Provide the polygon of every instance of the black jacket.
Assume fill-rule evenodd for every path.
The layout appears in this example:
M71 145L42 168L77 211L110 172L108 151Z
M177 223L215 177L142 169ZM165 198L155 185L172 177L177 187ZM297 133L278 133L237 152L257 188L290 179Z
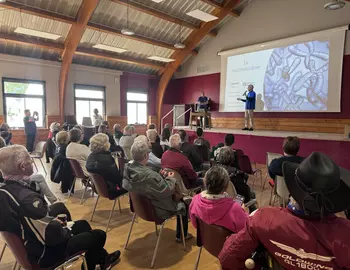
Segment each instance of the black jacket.
M251 197L251 190L247 183L248 177L249 176L242 171L238 170L234 167L230 166L223 166L227 171L230 177L230 180L233 184L237 192L237 194L241 195L245 197L244 203L246 203L250 201Z
M158 158L161 159L164 152L162 146L161 147L160 142L154 142L156 143L151 143L152 149L151 149L153 154Z
M53 220L49 213L50 209L43 196L38 193L22 182L5 180L5 184L0 189L0 231L4 231L12 233L16 235L24 240L30 262L40 264L40 258L50 256L47 252L49 250L54 251L51 256L58 258L56 252L60 252L60 256L64 257L64 248L70 236L70 232L62 227L58 221Z
M185 143L182 143L181 150L184 155L188 158L192 165L195 170L199 170L201 166L202 162L202 159L196 147L193 145L187 142L183 142Z
M109 151L105 151L97 153L91 153L88 158L86 163L86 167L87 171L91 173L95 173L103 177L106 182L108 190L110 197L113 197L117 190L122 187L122 180L120 172L117 167L114 159Z
M58 148L58 152L55 156L53 161L50 174L51 180L52 181L56 183L61 183L61 189L62 193L67 193L70 188L74 180L74 178L72 170L69 162L67 158L66 157L66 151L67 145L62 144L57 147ZM71 191L74 192L74 190Z
M270 176L274 181L276 177L277 176L283 176L282 167L283 163L287 161L299 164L304 160L304 158L299 156L285 156L272 160L268 168L268 171Z

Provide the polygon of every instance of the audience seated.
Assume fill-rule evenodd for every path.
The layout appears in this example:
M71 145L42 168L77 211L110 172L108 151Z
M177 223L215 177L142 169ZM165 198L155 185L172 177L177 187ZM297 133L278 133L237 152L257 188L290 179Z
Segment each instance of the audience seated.
M12 133L10 128L8 124L6 123L2 123L0 126L0 137L1 137L5 140L6 144L7 145L11 145Z
M203 145L207 146L209 152L210 149L210 145L209 141L207 141L204 137L203 133L204 133L202 128L198 127L196 131L197 137L194 142L195 145Z
M276 159L272 160L268 168L268 171L270 176L274 181L277 175L278 176L283 176L282 169L283 163L287 161L292 162L299 164L304 160L304 158L297 155L299 151L300 147L300 142L298 137L295 137L289 136L285 138L283 142L283 146L284 156Z
M135 192L148 197L155 208L156 215L161 219L166 219L178 213L182 213L183 219L184 233L186 240L192 236L188 234L188 218L185 204L182 202L177 202L173 200L173 195L175 191L175 179L171 178L171 173L168 177L164 177L146 166L149 156L149 147L147 143L140 141L136 141L131 148L131 153L133 162L126 164L124 173L123 186L125 189L131 192ZM181 232L180 221L178 217L176 232L176 240L181 242Z
M0 199L2 206L0 209L0 231L4 231L16 234L19 238L23 238L28 255L29 262L39 264L41 268L49 267L64 259L68 256L74 255L79 251L86 251L85 254L89 270L95 269L96 265L100 265L100 269L108 269L113 265L117 263L120 256L119 250L109 255L104 248L106 237L105 232L100 230L92 230L89 224L85 220L75 221L70 231L63 222L56 218L58 214L66 214L68 222L71 220L69 211L63 203L58 203L48 206L44 198L38 193L31 189L25 181L33 172L32 162L29 154L23 146L16 145L3 148L0 151L0 168L6 183L0 188Z
M230 177L230 181L232 182L236 189L237 193L245 197L244 203L245 202L246 203L251 200L252 194L251 190L247 183L248 179L248 175L234 167L234 161L235 157L234 150L231 148L227 146L220 148L217 158L217 162L218 164L226 169Z
M334 215L350 207L350 172L338 167L329 157L321 153L314 152L300 164L293 163L288 161L283 164L283 172L291 197L287 208L263 208L258 210L249 220L245 228L237 234L230 236L226 241L219 257L223 269L244 269L245 262L259 246L263 246L272 258L281 267L277 269L296 269L298 262L306 267L311 265L313 269L349 269L350 263L350 238L345 237L350 229L350 221Z
M106 125L102 124L101 124L98 129L98 133L101 133L107 135L109 139L110 149L108 150L112 152L116 151L117 147L115 140L114 140L112 135L109 133L108 128ZM91 137L90 139L90 144L91 142ZM106 122L108 121L103 121Z
M50 178L53 182L57 183L61 183L61 189L62 193L67 193L72 184L74 180L74 176L73 176L71 167L69 162L66 158L66 151L69 141L69 133L66 131L59 131L56 136L56 141L58 145L57 148L57 152L51 166Z
M60 124L56 122L53 122L52 124L51 122L49 134L46 143L46 154L45 152L46 159L46 163L50 163L50 158L53 159L56 153L56 148L57 144L55 140L56 135L60 130Z
M82 144L88 147L89 145L89 139L85 137L84 131L84 127L81 125L76 125L75 124L74 129L77 129L81 131L82 135L82 139L80 143L81 144ZM96 132L98 128L97 126L96 130Z
M197 195L193 198L189 209L191 221L195 229L197 226L196 218L199 218L208 224L212 224L227 228L229 230L236 233L243 229L248 219L248 215L240 205L231 198L229 196L225 191L227 190L230 178L226 170L222 167L218 166L214 166L205 174L204 183L206 190Z
M149 124L148 129L149 130L156 130L156 125L154 123L150 123L152 124Z
M180 135L181 141L181 149L180 149L185 156L187 156L194 169L195 170L199 170L201 167L202 162L202 158L197 149L195 146L187 142L186 141L186 132L183 130L179 130L178 133Z
M172 128L170 123L166 123L164 126L164 128L168 128L170 131Z
M170 147L169 141L171 134L171 132L169 128L163 128L161 135L160 144L162 146L163 150L164 151L168 150Z
M107 186L108 192L111 198L116 197L127 192L122 187L122 181L120 172L116 164L115 160L112 156L109 150L110 148L109 139L107 135L102 133L100 133L93 136L90 140L90 145L91 153L88 158L86 163L86 167L87 171L91 173L95 173L103 177L106 182Z
M113 127L114 134L114 138L115 140L117 145L119 145L119 141L122 136L123 136L123 132L121 130L121 126L119 124L115 124Z
M131 147L134 142L134 137L132 136L133 132L133 128L131 125L127 125L124 129L124 133L122 137L120 139L119 144L122 148L127 159L130 160L132 159L130 151Z
M66 157L69 158L77 160L81 166L81 167L83 171L86 176L89 176L88 172L86 168L86 161L91 152L89 148L85 145L81 144L82 137L82 133L81 130L75 128L71 130L70 130L69 134L70 140L70 144L67 146L66 151Z
M161 168L161 159L160 159L154 155L155 154L151 151L149 153L149 158L147 163L147 167L148 166L155 170L155 171L159 171ZM135 138L134 142L141 142L145 143L149 146L150 150L151 150L151 145L149 141L145 135L139 135L139 136Z
M131 124L130 126L131 136L135 139L138 135L136 131L136 127L135 126Z
M147 137L151 144L151 149L153 154L157 157L161 159L162 156L164 151L163 150L162 146L160 145L159 138L157 131L154 129L150 129L146 131L146 133Z
M220 148L226 146L232 148L233 143L234 145L235 138L233 134L226 134L225 137L225 141L223 146L221 143L219 147L219 144L215 150L213 148L214 156L215 161L217 158L217 156L220 150Z
M161 163L163 169L171 169L177 171L181 176L185 186L188 189L190 189L197 186L202 184L197 181L197 174L194 170L188 158L180 151L181 145L181 139L179 134L175 134L170 137L170 149L165 152L162 157Z

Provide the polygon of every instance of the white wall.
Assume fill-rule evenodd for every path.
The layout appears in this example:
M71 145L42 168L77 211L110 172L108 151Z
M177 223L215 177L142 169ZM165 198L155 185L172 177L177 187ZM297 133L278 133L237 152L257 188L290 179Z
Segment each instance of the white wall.
M37 80L41 80L46 82L46 111L47 115L59 115L59 92L58 88L61 64L57 62L14 56L10 55L0 54L0 78L4 77ZM106 88L106 115L120 116L120 76L123 72L111 70L78 65L72 65L68 76L67 89L65 103L65 115L74 114L74 83L90 85L105 86ZM3 104L2 95L0 95L0 115L3 115ZM3 91L1 83L0 88Z
M347 3L346 7L337 11L328 11L324 10L323 5L327 2L320 0L252 0L250 4L246 7L241 15L238 19L232 19L221 28L217 37L207 41L200 49L199 54L190 58L182 67L181 72L176 73L175 77L186 77L216 73L220 72L220 57L216 54L221 51L260 43L289 37L346 25L350 23L350 3ZM347 31L347 40L344 54L350 54L350 31ZM198 73L197 68L206 71Z

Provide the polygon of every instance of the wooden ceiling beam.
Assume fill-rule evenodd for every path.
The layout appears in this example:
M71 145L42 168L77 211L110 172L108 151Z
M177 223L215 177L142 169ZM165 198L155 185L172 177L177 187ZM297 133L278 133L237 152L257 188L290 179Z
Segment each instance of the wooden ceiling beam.
M107 60L136 65L144 67L152 68L160 70L164 70L165 66L152 61L132 58L133 57L126 57L119 55L115 53L101 52L97 50L93 49L83 48L77 48L74 55L80 55ZM0 43L10 43L29 46L42 48L43 49L56 51L60 53L64 50L64 45L62 44L52 42L39 39L35 39L34 41L31 39L21 35L16 35L10 34L0 33Z
M74 54L79 55L93 57L123 63L136 65L144 67L157 69L162 70L164 70L165 66L156 63L151 61L138 59L137 60L133 58L129 57L122 56L114 53L102 52L95 50L83 48L78 48Z
M223 5L219 3L214 0L199 0L214 7L218 9L224 8L223 7ZM240 14L234 11L230 11L229 15L230 15L237 18L241 15Z
M120 30L106 26L97 24L95 23L89 22L87 27L96 31L100 31L109 34L120 36L124 38L125 38L133 40L152 45L177 51L177 49L175 49L173 44L171 44L141 36L138 35L128 36L123 35ZM197 55L198 53L197 51L193 50L191 52L192 55Z
M118 4L125 6L129 6L129 7L138 11L142 12L169 22L183 26L189 28L193 30L197 30L201 27L194 24L165 13L161 11L157 10L135 2L124 0L110 0ZM211 31L207 34L212 37L216 37L217 33L215 31Z
M64 48L62 55L62 62L59 81L59 91L60 111L60 115L63 121L64 113L64 108L66 88L69 70L76 50L84 33L85 29L90 18L98 4L100 0L83 0L76 17L76 22L72 25L65 41Z
M6 43L6 42L10 43L36 47L49 50L54 50L58 52L62 52L64 48L63 44L55 43L43 40L32 38L28 38L22 35L17 35L2 33L0 33L0 41Z
M164 72L162 75L158 85L157 94L157 113L158 125L160 125L161 113L162 105L165 92L169 82L175 72L189 53L192 50L197 47L201 40L205 37L208 32L219 24L232 10L239 2L241 0L226 0L221 8L215 9L212 14L218 17L218 19L213 21L201 24L201 30L194 31L191 33L185 42L186 48L178 52L176 52L170 57L176 59L174 62L169 63L166 67Z
M7 1L4 3L0 3L0 8L10 9L40 17L48 19L55 20L66 23L73 24L76 22L76 19L74 18L44 10L29 6ZM90 22L88 24L88 28L98 31L101 31L105 33L115 35L134 40L144 43L153 45L164 48L170 49L175 51L178 50L174 48L173 44L171 44L141 36L137 35L131 36L126 36L122 34L120 30ZM193 55L197 55L199 53L194 50L190 53Z
M58 21L70 24L75 23L75 18L59 14L49 11L26 5L20 4L14 2L10 2L6 1L8 2L0 3L0 8L8 9L17 11L18 12L22 12L24 13L33 15L44 18Z

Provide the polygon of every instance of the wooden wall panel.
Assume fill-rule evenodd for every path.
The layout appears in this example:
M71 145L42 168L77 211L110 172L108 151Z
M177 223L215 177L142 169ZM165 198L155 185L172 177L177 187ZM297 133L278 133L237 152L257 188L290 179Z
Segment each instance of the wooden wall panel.
M48 115L46 116L46 120L47 128L49 128L51 124L51 123L56 122L60 123L62 127L63 124L62 119L60 115Z
M157 116L155 116L149 115L148 118L148 125L152 123L155 124L157 123Z
M122 129L127 125L127 116L107 116L106 119L109 123L110 129L112 129L114 124L120 124L120 125Z
M302 118L255 118L255 128L261 130L291 131L304 132L331 133L344 134L345 125L350 124L350 119L324 119ZM212 124L214 128L230 128L235 129L244 127L244 118L229 118L231 117L224 118L220 118L212 117Z
M14 144L18 144L25 145L26 143L26 137L23 129L20 129L16 130L12 130L12 138L11 142ZM36 141L46 141L48 136L49 130L50 129L39 128L38 131Z

